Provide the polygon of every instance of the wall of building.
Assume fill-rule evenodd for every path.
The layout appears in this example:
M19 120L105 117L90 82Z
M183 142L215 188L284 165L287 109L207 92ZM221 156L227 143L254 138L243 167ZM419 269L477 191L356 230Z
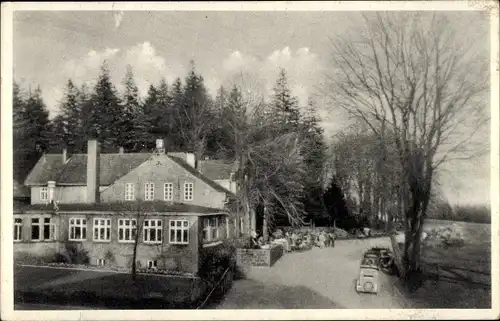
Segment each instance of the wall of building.
M31 239L31 218L40 218L42 223L44 218L51 218L51 223L56 225L60 224L60 218L49 212L45 213L14 215L14 218L22 218L22 241L14 241L14 253L26 253L41 257L49 256L59 252L60 248L59 240L55 239L53 240L33 241ZM43 232L43 224L42 226L42 234ZM56 229L56 234L58 233Z
M214 188L190 173L173 161L164 155L161 155L147 161L123 177L118 180L111 186L101 193L101 202L125 201L125 183L134 183L134 195L136 199L144 199L145 195L145 183L154 183L154 196L155 200L164 200L164 183L173 183L173 202L178 202L216 208L222 208L226 197L225 193L217 191ZM191 201L184 201L184 182L190 182L194 183L194 199Z
M87 203L87 193L86 186L56 186L54 196L56 201L60 203ZM40 199L41 186L31 187L31 204L45 204L47 201Z
M64 251L67 246L72 246L85 249L88 253L91 265L96 265L98 259L106 259L106 263L112 266L131 267L133 252L133 243L124 243L118 242L118 218L134 218L135 215L103 214L69 213L60 213L52 217L53 221L57 223L57 241L29 241L31 217L44 217L50 214L20 214L15 217L23 217L23 242L14 242L14 250L17 254L28 253L38 256ZM137 251L138 266L146 266L148 260L157 260L158 268L194 273L198 273L198 262L199 228L198 217L193 214L186 215L148 215L147 219L162 219L162 244L147 244L142 242L142 233L141 233ZM168 239L169 235L169 223L170 219L185 219L189 221L189 244L184 245L170 244ZM93 218L111 219L111 241L93 241ZM87 228L85 241L69 241L69 220L71 218L86 218Z
M213 180L217 183L228 190L236 194L237 190L237 186L236 182L232 181L228 179L223 179L219 180Z

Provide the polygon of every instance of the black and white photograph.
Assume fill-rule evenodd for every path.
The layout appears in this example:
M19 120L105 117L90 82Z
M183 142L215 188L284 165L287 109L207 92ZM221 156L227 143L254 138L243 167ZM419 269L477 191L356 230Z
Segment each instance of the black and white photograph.
M284 2L18 3L2 3L2 169L1 262L2 320L183 319L292 319L499 318L498 294L499 180L498 129L498 5L497 1L409 2L291 2Z

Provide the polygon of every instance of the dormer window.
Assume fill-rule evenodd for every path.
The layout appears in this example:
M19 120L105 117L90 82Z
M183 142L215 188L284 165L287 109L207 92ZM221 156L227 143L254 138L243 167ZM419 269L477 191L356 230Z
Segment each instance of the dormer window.
M46 201L47 203L48 199L48 187L41 187L40 190L40 200L42 201Z

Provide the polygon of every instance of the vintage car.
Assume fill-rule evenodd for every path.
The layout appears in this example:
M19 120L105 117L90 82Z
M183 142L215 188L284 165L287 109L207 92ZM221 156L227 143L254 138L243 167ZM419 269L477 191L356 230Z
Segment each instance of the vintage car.
M356 283L356 292L373 293L377 294L379 287L379 278L380 258L380 254L375 251L369 251L364 254L362 259L360 267L359 278Z

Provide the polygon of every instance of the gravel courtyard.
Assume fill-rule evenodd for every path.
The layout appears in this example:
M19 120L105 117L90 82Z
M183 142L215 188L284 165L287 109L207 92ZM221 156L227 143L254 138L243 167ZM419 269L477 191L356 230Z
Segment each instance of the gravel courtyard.
M349 240L337 241L335 248L313 248L312 250L299 253L286 253L272 268L262 267L245 268L246 279L235 281L232 288L219 303L216 308L221 309L239 309L243 308L254 309L271 309L288 308L292 309L327 308L348 308L352 309L365 308L381 308L388 309L409 308L413 307L405 299L394 283L396 279L380 272L380 289L378 295L368 294L358 294L355 290L355 281L358 276L360 260L364 251L373 246L390 247L390 238L379 238L364 240Z

